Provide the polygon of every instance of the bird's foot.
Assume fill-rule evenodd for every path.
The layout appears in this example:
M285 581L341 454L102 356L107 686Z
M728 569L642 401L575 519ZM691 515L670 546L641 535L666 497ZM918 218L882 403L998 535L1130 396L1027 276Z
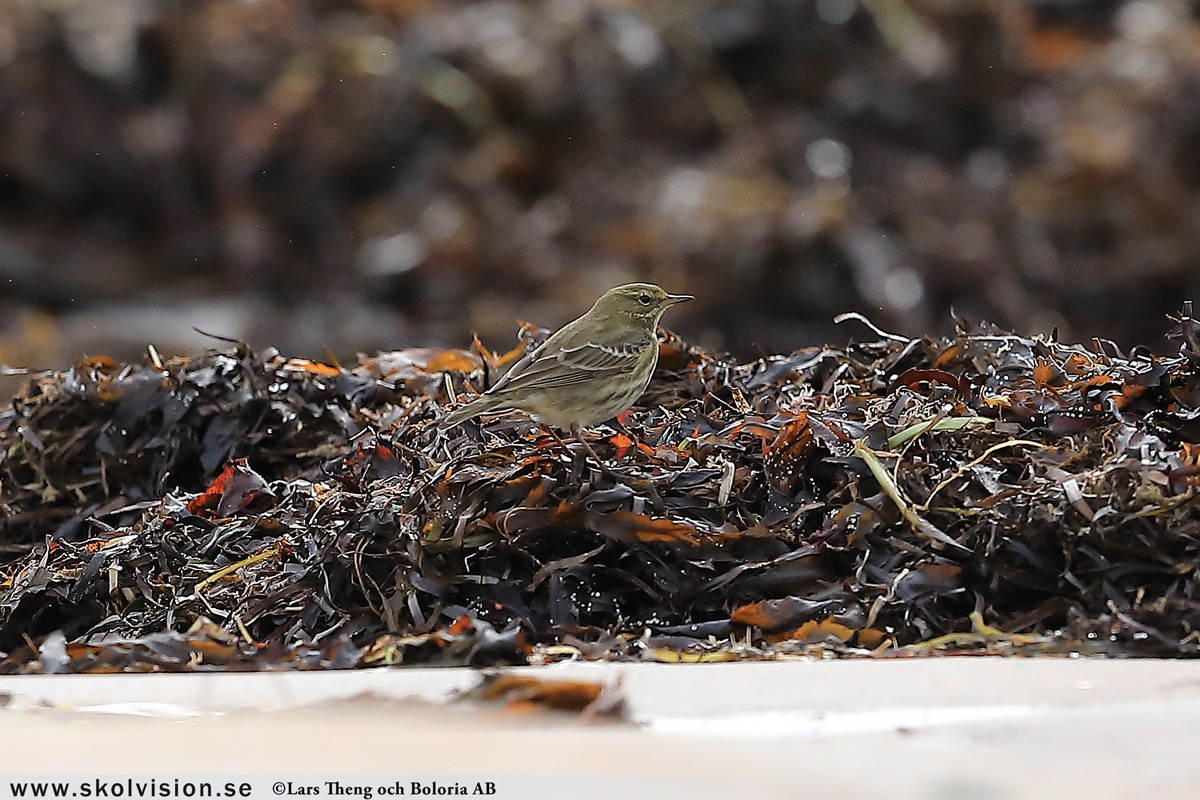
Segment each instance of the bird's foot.
M559 448L564 452L570 454L570 447L557 433L554 429L547 425L538 422L538 429L541 434L535 444L535 448L539 449L550 444L547 438L551 440Z
M585 437L579 426L577 425L571 427L571 432L575 440L579 442L580 444L600 469L603 474L615 480L625 480L626 476L610 467L600 457Z
M578 426L572 426L571 431L572 437L584 450L598 468L602 474L615 480L626 480L627 476L609 466L598 454ZM569 454L573 451L571 446L558 435L550 426L542 424L539 426L542 432L552 438L563 451Z

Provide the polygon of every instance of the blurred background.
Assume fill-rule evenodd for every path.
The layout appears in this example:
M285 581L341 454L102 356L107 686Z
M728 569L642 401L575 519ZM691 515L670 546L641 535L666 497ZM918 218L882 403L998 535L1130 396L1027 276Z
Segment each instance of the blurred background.
M1176 0L515 0L3 0L0 4L0 363L59 368L86 354L138 359L150 341L166 354L195 352L213 344L192 327L309 357L425 345L466 346L475 331L494 349L513 346L517 319L554 327L584 311L605 288L635 278L698 297L670 313L667 324L698 343L746 356L847 339L830 321L839 311L860 310L882 326L913 335L950 331L950 313L1079 341L1097 335L1163 350L1164 315L1200 291L1200 4Z

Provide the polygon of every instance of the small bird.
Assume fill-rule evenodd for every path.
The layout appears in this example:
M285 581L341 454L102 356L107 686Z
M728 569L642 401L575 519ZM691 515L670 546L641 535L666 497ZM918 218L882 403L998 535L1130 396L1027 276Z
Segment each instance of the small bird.
M492 410L517 409L527 412L541 422L579 434L579 427L593 425L613 418L630 407L646 389L658 359L657 325L666 308L693 297L668 293L654 284L633 283L609 289L584 315L562 327L537 348L522 358L485 393L448 414L438 425L444 430Z

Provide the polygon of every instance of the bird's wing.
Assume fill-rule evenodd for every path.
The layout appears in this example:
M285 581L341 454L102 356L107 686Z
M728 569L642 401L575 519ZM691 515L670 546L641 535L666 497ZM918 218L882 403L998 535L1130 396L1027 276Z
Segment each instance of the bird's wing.
M641 347L631 344L615 346L586 342L576 346L548 351L545 345L530 355L527 362L517 364L489 390L488 394L509 393L524 393L583 383L594 379L625 374L633 369L642 351Z
M591 342L587 342L575 347L562 349L558 354L559 360L572 368L602 372L612 370L632 370L643 352L644 347L637 344L608 345Z

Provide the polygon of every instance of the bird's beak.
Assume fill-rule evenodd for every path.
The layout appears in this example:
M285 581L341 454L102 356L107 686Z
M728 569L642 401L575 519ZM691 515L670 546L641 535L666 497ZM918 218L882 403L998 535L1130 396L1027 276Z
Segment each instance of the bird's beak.
M670 306L688 300L694 299L694 296L683 294L667 294L665 305Z

